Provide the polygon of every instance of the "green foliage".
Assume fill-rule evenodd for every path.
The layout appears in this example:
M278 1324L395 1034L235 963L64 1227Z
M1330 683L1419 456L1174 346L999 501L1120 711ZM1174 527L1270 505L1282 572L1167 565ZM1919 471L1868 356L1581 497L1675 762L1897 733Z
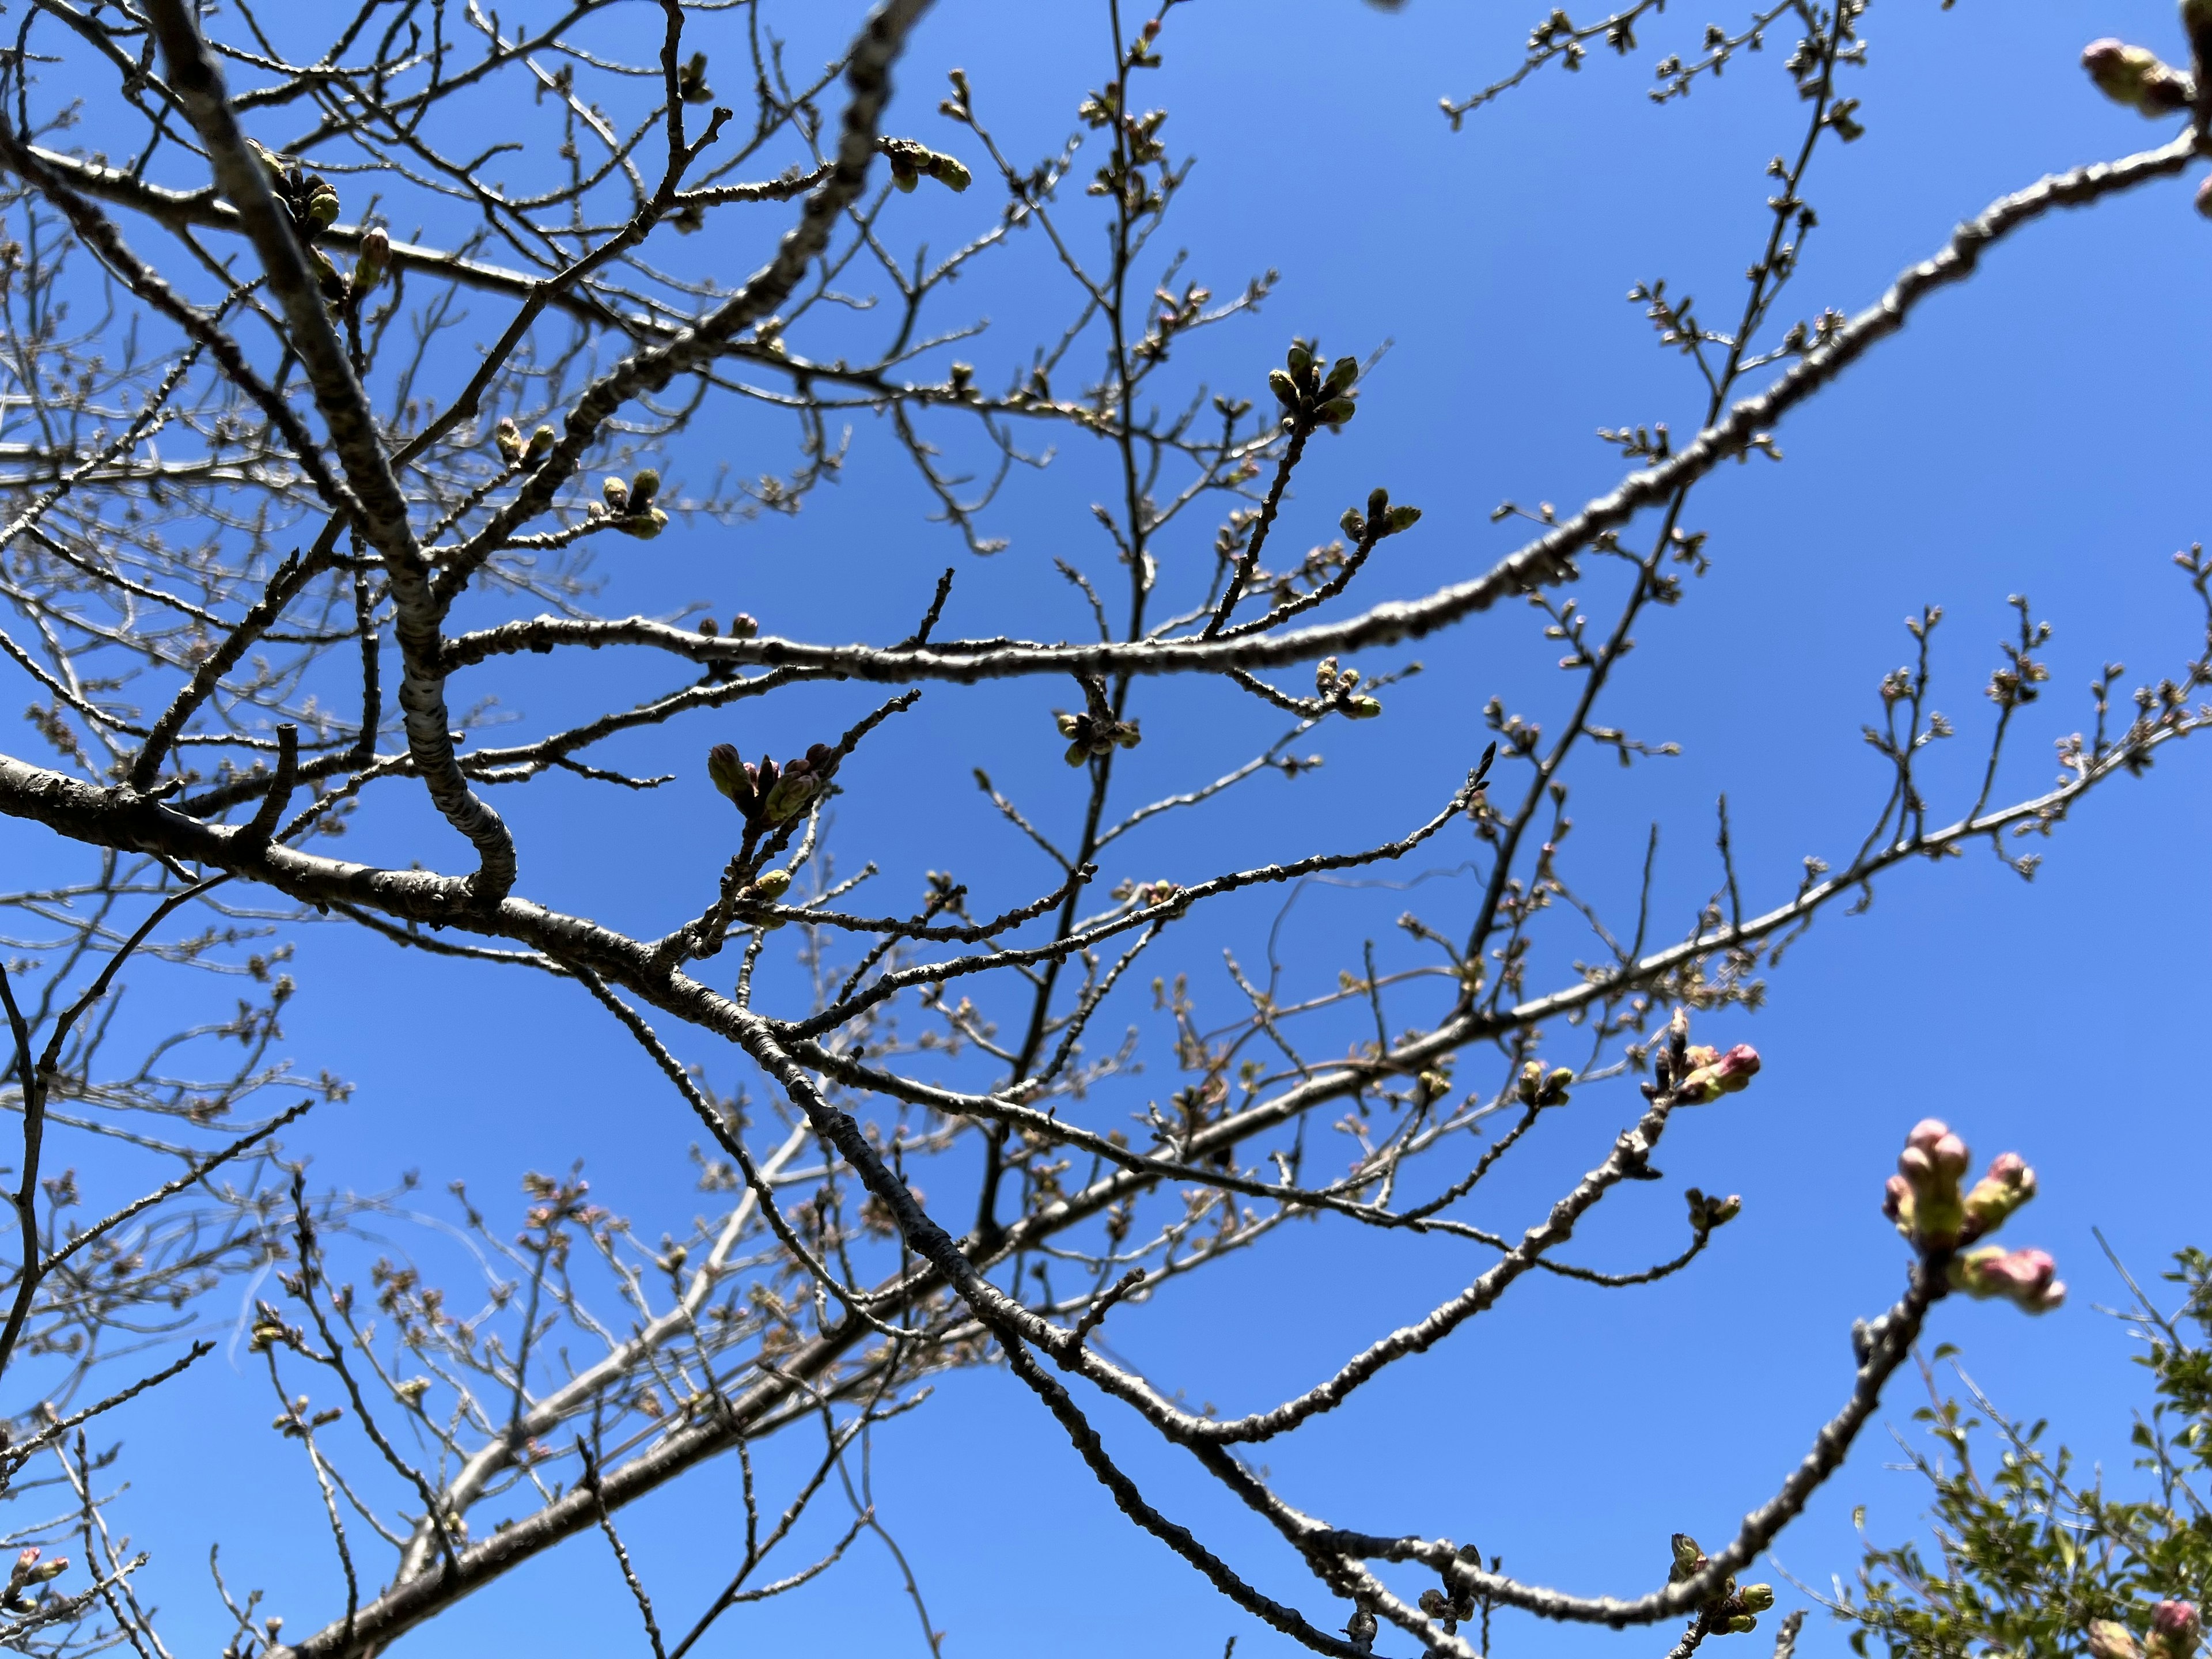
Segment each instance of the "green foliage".
M2212 1470L2212 1256L2194 1249L2181 1252L2166 1279L2185 1291L2181 1308L2166 1316L2130 1280L2137 1304L2125 1321L2145 1346L2137 1358L2153 1375L2154 1403L2137 1418L2131 1437L2151 1495L2123 1501L2076 1480L2070 1452L2044 1449L2045 1422L2025 1426L2001 1413L1960 1370L1955 1373L1966 1400L1946 1396L1925 1362L1931 1405L1917 1412L1939 1449L1913 1455L1913 1463L1931 1485L1932 1554L1909 1540L1889 1547L1867 1543L1856 1591L1834 1605L1838 1616L1857 1625L1849 1638L1855 1653L1869 1656L1879 1643L1891 1659L1962 1659L1975 1654L2043 1659L2167 1649L2152 1626L2157 1603L2178 1599L2201 1606L2212 1589L2212 1513L2205 1504L2206 1474ZM2091 1622L2109 1620L2127 1627L2131 1643L2101 1631L2093 1650ZM1947 1346L1935 1351L1937 1363L1956 1352Z

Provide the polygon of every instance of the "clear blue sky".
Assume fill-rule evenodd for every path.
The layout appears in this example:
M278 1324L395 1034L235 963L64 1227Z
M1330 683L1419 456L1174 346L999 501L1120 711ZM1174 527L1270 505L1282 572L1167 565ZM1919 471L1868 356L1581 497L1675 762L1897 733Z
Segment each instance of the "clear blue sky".
M1503 1553L1509 1571L1584 1593L1638 1593L1663 1576L1668 1533L1729 1534L1802 1454L1850 1374L1850 1320L1885 1304L1904 1254L1876 1212L1903 1132L1917 1117L1948 1117L1983 1155L2016 1147L2041 1173L2044 1196L2013 1226L2058 1255L2075 1294L2063 1311L2033 1322L2003 1306L1947 1305L1936 1335L1961 1344L1978 1377L2028 1417L2047 1415L2119 1481L2135 1397L2124 1333L2095 1310L2120 1296L2094 1226L2142 1273L2204 1233L2204 854L2212 757L2183 746L2100 794L2042 849L2032 885L1984 853L1887 881L1869 911L1830 913L1771 976L1771 1006L1706 1033L1756 1042L1768 1068L1750 1093L1683 1124L1661 1160L1670 1180L1609 1206L1574 1257L1614 1269L1672 1251L1681 1184L1742 1193L1746 1212L1692 1273L1648 1291L1604 1293L1547 1280L1372 1390L1364 1407L1268 1451L1281 1491L1346 1525L1439 1533ZM1712 800L1729 792L1747 902L1773 902L1809 854L1840 862L1857 844L1885 780L1859 738L1908 644L1900 623L1942 603L1937 702L1962 732L1940 819L1970 799L2008 594L2027 592L2057 629L2046 700L2027 712L2002 786L2047 786L2054 741L2087 723L2088 678L2107 659L2134 685L2201 644L2169 555L2212 530L2212 231L2174 183L2032 228L1779 432L1782 464L1729 467L1700 490L1689 518L1715 561L1686 603L1644 629L1615 720L1680 757L1620 772L1585 764L1577 800L1576 868L1599 896L1629 892L1649 824L1661 823L1660 932L1679 929L1713 883ZM1630 284L1664 276L1673 289L1732 301L1764 230L1768 157L1797 142L1784 40L1656 108L1644 95L1651 64L1690 49L1707 15L1677 6L1626 59L1545 73L1451 134L1436 110L1516 62L1536 9L1414 1L1395 15L1347 1L1206 0L1180 9L1149 92L1199 165L1169 237L1218 293L1271 265L1284 281L1257 319L1219 331L1206 372L1247 397L1291 336L1316 333L1332 352L1395 343L1344 436L1299 477L1291 536L1325 540L1343 504L1387 483L1427 516L1388 545L1369 596L1413 596L1486 567L1516 538L1487 515L1502 498L1571 505L1620 471L1598 425L1694 420L1704 394L1686 365L1655 346ZM597 1194L642 1231L690 1213L690 1134L675 1103L572 988L403 958L368 939L310 936L294 1046L356 1081L297 1140L322 1176L374 1187L414 1166L487 1192L585 1159ZM878 1435L875 1486L955 1658L1292 1652L1111 1510L1032 1400L994 1370L945 1382L938 1400ZM1850 87L1869 130L1822 155L1808 189L1820 222L1795 306L1855 310L1961 218L2042 172L2145 147L2158 131L2090 90L2075 66L2101 33L2175 49L2163 4L1888 1L1868 16L1872 66ZM876 640L903 632L946 562L963 618L1038 614L1036 635L1078 629L1053 554L1099 561L1099 456L1022 477L990 527L1012 546L988 563L925 524L920 487L864 417L842 484L790 520L675 533L611 568L610 607L754 611L773 632ZM1428 671L1354 731L1332 727L1328 768L1185 817L1106 873L1184 877L1276 853L1372 840L1425 816L1480 746L1478 709L1558 698L1547 642L1510 607L1419 648ZM295 1634L341 1606L307 1472L265 1427L266 1385L246 1368L216 1369L163 1394L128 1423L131 1526L161 1553L157 1595L184 1650L222 1639L201 1563L214 1538L234 1583L265 1583ZM1116 1340L1159 1380L1229 1410L1251 1409L1305 1386L1379 1332L1457 1288L1474 1259L1437 1243L1303 1227L1159 1298ZM980 760L1052 816L1075 810L1042 710L1046 687L933 691L871 785L840 803L848 861L872 858L909 889L921 870L983 866L1016 891L1042 872L992 833L965 769ZM889 128L970 155L934 109L945 67L964 66L981 107L1016 154L1043 155L1072 127L1082 94L1104 77L1094 7L945 0L915 42ZM696 791L611 809L580 787L520 808L532 896L641 924L682 913L711 878L719 851ZM612 1563L579 1540L407 1639L423 1656L643 1651ZM729 1620L707 1650L721 1654L924 1651L895 1566L868 1542L817 1586ZM735 1467L705 1469L632 1513L624 1529L648 1584L679 1610L730 1554ZM1873 1432L1780 1547L1790 1570L1822 1584L1855 1560L1850 1511L1869 1504L1870 1529L1892 1539L1913 1523L1920 1494ZM1270 1591L1325 1613L1327 1599L1257 1528L1101 1406L1115 1454ZM960 349L993 382L1063 314L1038 238L954 295L955 310L988 317ZM1462 923L1473 896L1443 881L1411 896L1315 890L1284 938L1292 970L1318 983L1407 905ZM1590 1091L1476 1210L1510 1231L1525 1225L1628 1111L1626 1089ZM1221 707L1167 686L1146 706L1145 775L1174 787L1205 779L1254 731ZM1157 964L1207 984L1223 945L1259 957L1275 900L1224 908ZM1656 1654L1671 1632L1609 1634L1501 1620L1496 1650ZM769 428L696 434L690 465L726 456L745 471L786 459ZM696 771L704 725L641 738L621 757ZM805 64L849 22L848 5L784 18ZM650 869L611 859L628 824L665 838ZM951 209L942 240L994 204L987 187ZM1840 1651L1840 1632L1816 1619L1801 1651ZM392 1041L434 1016L432 1054ZM1463 842L1441 840L1423 868L1457 864Z

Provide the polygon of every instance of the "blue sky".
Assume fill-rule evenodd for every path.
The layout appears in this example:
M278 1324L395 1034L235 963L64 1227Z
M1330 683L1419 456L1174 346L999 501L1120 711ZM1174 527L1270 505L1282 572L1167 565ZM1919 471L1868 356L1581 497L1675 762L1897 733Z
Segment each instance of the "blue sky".
M1934 1333L2021 1416L2045 1416L2124 1484L2136 1397L2125 1335L2096 1305L2122 1298L2091 1228L2142 1274L2201 1234L2205 1111L2200 1015L2212 790L2194 744L2100 792L2041 849L2031 884L1984 850L1881 884L1866 914L1831 911L1770 976L1770 1006L1701 1031L1758 1044L1767 1069L1749 1092L1679 1126L1661 1160L1671 1181L1607 1206L1574 1256L1612 1269L1671 1252L1678 1187L1741 1193L1746 1210L1697 1268L1658 1287L1616 1293L1536 1283L1331 1419L1267 1452L1279 1490L1348 1526L1444 1534L1499 1553L1518 1576L1586 1593L1640 1593L1664 1574L1667 1534L1725 1537L1801 1455L1848 1389L1852 1317L1894 1294L1904 1254L1876 1210L1892 1158L1923 1115L1958 1127L1980 1154L2021 1150L2043 1178L2015 1231L2057 1255L2075 1291L2039 1322L1999 1306L1946 1305ZM1808 854L1840 862L1879 805L1884 777L1858 733L1914 611L1941 603L1936 703L1959 722L1936 817L1971 799L1991 707L1980 693L2023 592L2056 629L2047 696L2024 714L2000 790L2049 786L2053 743L2087 717L2086 684L2101 663L2123 661L2129 686L2170 672L2201 645L2185 586L2168 562L2207 529L2210 227L2174 183L2033 227L1778 432L1781 463L1728 466L1696 495L1713 564L1682 606L1654 618L1622 678L1613 715L1680 757L1577 778L1574 868L1595 896L1631 896L1649 824L1661 824L1661 933L1684 927L1718 874L1711 853L1713 797L1725 790L1748 903L1780 898ZM1390 15L1345 1L1195 0L1171 18L1149 94L1198 166L1166 239L1224 294L1273 266L1283 280L1258 317L1209 336L1199 363L1218 386L1264 397L1265 374L1293 333L1335 352L1389 347L1358 415L1299 476L1286 536L1325 540L1342 506L1382 481L1425 516L1384 548L1369 599L1415 595L1483 568L1518 539L1488 514L1502 498L1567 506L1610 486L1619 458L1593 428L1666 419L1686 434L1703 404L1698 383L1654 342L1631 284L1661 276L1727 312L1764 231L1768 156L1796 144L1785 42L1656 107L1644 95L1651 64L1691 48L1706 17L1678 9L1618 60L1516 90L1454 135L1435 109L1516 62L1529 14L1416 0ZM654 1225L689 1214L691 1136L679 1105L571 987L401 957L371 939L313 933L303 943L293 1045L356 1080L296 1140L323 1176L375 1188L415 1167L486 1191L583 1157L597 1195ZM1291 1651L1123 1521L1026 1392L1000 1371L958 1377L878 1435L874 1479L954 1657ZM1794 304L1856 310L1961 218L2045 171L2146 147L2164 136L2087 85L2075 55L2107 33L2176 50L2164 5L1885 0L1867 15L1871 64L1850 88L1868 136L1816 161L1808 193L1821 216ZM1104 561L1090 513L1103 457L1069 445L1053 468L1017 478L988 528L1011 546L979 562L922 518L927 501L864 416L842 483L789 520L679 531L607 573L617 612L704 601L754 611L771 631L817 639L896 637L946 563L960 567L954 621L1034 617L1036 635L1081 626L1049 560ZM1353 844L1415 823L1451 791L1492 693L1540 711L1557 702L1551 647L1524 611L1500 610L1370 668L1419 655L1384 718L1303 744L1329 763L1182 817L1104 872L1187 878L1217 866ZM1194 1399L1252 1409L1308 1385L1373 1336L1458 1288L1474 1269L1449 1243L1300 1226L1115 1322L1121 1350ZM228 1576L270 1587L296 1634L337 1607L337 1581L307 1472L277 1454L264 1387L215 1363L128 1424L131 1526L161 1551L171 1629L216 1632L198 1565L223 1539ZM1042 888L1040 861L997 838L965 769L984 766L1064 822L1077 810L1043 711L1060 688L933 689L896 744L866 757L838 809L846 860L875 859L897 892L953 864L1018 898ZM690 775L707 743L752 732L684 726L623 756L641 769L685 769L689 791L611 805L558 781L512 809L526 848L523 889L623 925L665 925L708 890L724 849ZM939 73L964 67L986 115L1015 154L1042 155L1103 76L1103 33L1091 5L943 3L915 40L890 124L973 162L972 143L933 113ZM514 1574L407 1642L421 1654L643 1650L612 1562L590 1540ZM732 1620L707 1652L924 1651L896 1565L867 1542L821 1583ZM679 1609L729 1555L734 1468L712 1466L638 1508L624 1529L648 1585ZM1101 1403L1109 1443L1165 1510L1214 1540L1255 1583L1326 1618L1328 1601L1269 1538ZM1780 1560L1806 1579L1850 1571L1851 1509L1892 1540L1914 1523L1913 1482L1875 1431L1785 1538ZM1407 905L1462 927L1466 884L1303 893L1283 933L1291 978L1323 985ZM1148 687L1138 772L1165 788L1212 777L1273 726L1195 687ZM1589 1165L1631 1109L1626 1087L1592 1090L1548 1121L1474 1214L1510 1231ZM958 350L994 382L1065 310L1034 236L953 295L993 325ZM1218 975L1217 952L1262 955L1274 896L1219 908L1153 969ZM1643 1653L1672 1642L1500 1620L1494 1651ZM741 422L671 458L772 469L775 434ZM836 7L785 20L804 64L849 21ZM1447 872L1470 850L1455 830L1395 872ZM550 685L520 710L534 723L610 681ZM793 700L825 726L860 699L833 687ZM432 832L396 813L365 844L395 850ZM1834 1626L1809 1624L1802 1651L1840 1651ZM1884 1418L1909 1433L1901 1377Z

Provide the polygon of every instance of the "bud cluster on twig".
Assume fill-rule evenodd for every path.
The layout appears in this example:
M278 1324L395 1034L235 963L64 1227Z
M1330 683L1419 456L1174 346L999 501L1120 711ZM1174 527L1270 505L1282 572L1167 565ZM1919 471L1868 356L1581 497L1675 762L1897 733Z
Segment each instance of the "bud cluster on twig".
M65 1555L42 1561L40 1547L32 1546L22 1548L11 1569L4 1590L0 1592L0 1607L11 1612L22 1611L27 1606L22 1593L28 1587L46 1584L67 1571L70 1561Z
M1361 373L1358 359L1348 356L1337 358L1324 374L1319 366L1316 342L1295 338L1286 356L1286 367L1269 372L1268 383L1284 409L1284 429L1304 432L1322 425L1338 431L1356 414L1354 384Z
M606 476L602 482L602 502L592 503L586 512L591 520L608 520L613 528L639 539L650 539L658 536L669 522L668 514L653 504L662 482L658 470L648 467L641 469L627 481L617 476Z
M1715 1595L1700 1607L1694 1629L1700 1636L1748 1633L1757 1627L1757 1615L1775 1606L1775 1592L1770 1584L1756 1583L1739 1588L1733 1575L1723 1579ZM1673 1534L1669 1583L1687 1582L1707 1566L1709 1559L1693 1537L1679 1532Z
M2086 1646L2093 1659L2193 1659L2204 1632L2199 1608L2193 1603L2179 1598L2160 1601L2152 1610L2150 1633L2140 1643L2127 1625L2116 1620L2093 1620L2086 1629Z
M1930 1117L1914 1127L1899 1158L1899 1172L1887 1182L1882 1212L1926 1259L1941 1260L1951 1286L1977 1298L2007 1298L2032 1314L2047 1311L2063 1302L2066 1286L2055 1279L2056 1261L2041 1249L2007 1249L1995 1244L1958 1253L1996 1229L2037 1192L2035 1174L2015 1152L2001 1153L1972 1189L1962 1193L1960 1186L1971 1157L1966 1143L1942 1121Z
M1118 719L1108 699L1103 681L1095 677L1081 677L1086 697L1086 708L1082 712L1054 711L1054 722L1060 735L1069 740L1063 758L1071 768L1082 766L1093 757L1109 756L1115 748L1133 749L1141 742L1139 721Z
M708 773L714 787L734 803L750 832L774 828L793 821L824 791L835 772L839 757L829 744L815 744L802 757L788 759L781 767L765 754L757 763L743 762L733 744L719 744L708 751Z

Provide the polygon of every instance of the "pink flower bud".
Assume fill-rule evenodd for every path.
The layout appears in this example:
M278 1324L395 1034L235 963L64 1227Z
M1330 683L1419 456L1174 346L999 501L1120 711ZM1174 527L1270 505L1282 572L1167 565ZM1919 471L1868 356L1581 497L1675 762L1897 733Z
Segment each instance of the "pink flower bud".
M1928 1149L1928 1156L1938 1176L1954 1182L1965 1173L1970 1160L1970 1153L1966 1142L1954 1133L1946 1133Z
M1899 1231L1909 1238L1912 1236L1915 1205L1911 1183L1902 1175L1893 1175L1886 1183L1882 1209L1885 1217L1896 1224Z
M1948 1273L1953 1286L1980 1299L2000 1297L2012 1301L2025 1311L2039 1314L2056 1307L2064 1300L2065 1286L2055 1279L2056 1263L2048 1254L2039 1249L2005 1250L1994 1244L1954 1258Z
M2151 1631L2144 1649L2150 1659L2192 1659L2202 1634L2202 1623L2197 1607L2186 1601L2173 1599L2160 1601L2153 1611Z
M2008 1152L1993 1160L1988 1172L1966 1195L1967 1237L1978 1237L1996 1230L2008 1216L2034 1196L2038 1188L2033 1172L2016 1153Z
M1923 1120L1908 1133L1906 1146L1925 1151L1933 1147L1937 1142L1951 1133L1948 1125L1939 1120L1929 1118Z
M1909 1143L1899 1157L1898 1166L1899 1175L1916 1188L1925 1186L1933 1177L1933 1165L1925 1149Z

